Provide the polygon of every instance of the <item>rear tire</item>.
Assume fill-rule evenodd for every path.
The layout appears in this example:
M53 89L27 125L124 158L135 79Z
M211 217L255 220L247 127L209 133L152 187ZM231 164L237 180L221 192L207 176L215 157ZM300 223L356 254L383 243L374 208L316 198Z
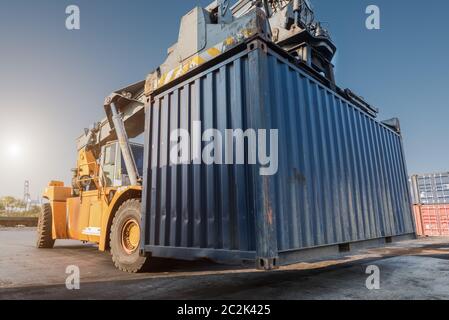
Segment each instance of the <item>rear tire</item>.
M50 249L54 247L55 241L52 236L52 209L50 204L42 204L41 211L39 215L37 233L37 241L36 246L40 249Z
M135 273L144 271L148 267L149 258L140 256L139 250L140 246L141 214L141 202L136 199L132 199L123 203L117 211L112 223L110 235L110 244L112 259L116 267L124 272Z

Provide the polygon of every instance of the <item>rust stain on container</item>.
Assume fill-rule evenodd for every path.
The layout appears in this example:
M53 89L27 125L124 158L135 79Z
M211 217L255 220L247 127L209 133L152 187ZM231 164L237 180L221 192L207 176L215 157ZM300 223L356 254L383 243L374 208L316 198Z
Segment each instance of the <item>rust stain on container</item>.
M273 211L270 200L269 187L269 181L267 177L264 177L264 183L263 181L264 191L263 189L265 206L266 210L267 220L270 226L273 225Z

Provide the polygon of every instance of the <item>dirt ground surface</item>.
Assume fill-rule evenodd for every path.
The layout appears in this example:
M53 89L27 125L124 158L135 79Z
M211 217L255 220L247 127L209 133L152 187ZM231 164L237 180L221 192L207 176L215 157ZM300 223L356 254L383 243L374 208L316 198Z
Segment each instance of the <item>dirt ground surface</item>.
M270 272L255 271L251 266L224 266L205 261L195 262L186 262L170 260L155 260L149 272L142 274L127 274L116 270L111 261L110 254L98 252L95 246L82 244L75 241L57 241L54 250L39 250L34 247L36 230L29 228L0 229L0 299L181 299L222 299L243 300L276 299L394 299L449 299L449 238L428 238L392 244L385 248L365 250L349 255L311 263L301 263ZM65 283L67 278L66 269L70 265L78 266L81 274L80 290L67 290ZM366 286L367 268L373 265L380 269L380 290L368 290Z

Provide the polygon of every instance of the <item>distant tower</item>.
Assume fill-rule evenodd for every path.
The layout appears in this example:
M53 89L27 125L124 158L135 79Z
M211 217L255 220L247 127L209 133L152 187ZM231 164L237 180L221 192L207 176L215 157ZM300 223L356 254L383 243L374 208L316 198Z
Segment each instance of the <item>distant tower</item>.
M26 180L24 184L24 193L23 200L26 206L26 210L29 210L30 202L31 202L31 198L29 190L30 184L28 180Z

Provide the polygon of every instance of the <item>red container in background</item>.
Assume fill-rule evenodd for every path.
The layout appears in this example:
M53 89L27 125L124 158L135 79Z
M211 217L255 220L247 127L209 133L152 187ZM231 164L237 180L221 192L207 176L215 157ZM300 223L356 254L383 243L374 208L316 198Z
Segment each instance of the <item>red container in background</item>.
M439 205L414 205L414 212L416 224L417 234L420 236L449 236L449 204L443 204Z

